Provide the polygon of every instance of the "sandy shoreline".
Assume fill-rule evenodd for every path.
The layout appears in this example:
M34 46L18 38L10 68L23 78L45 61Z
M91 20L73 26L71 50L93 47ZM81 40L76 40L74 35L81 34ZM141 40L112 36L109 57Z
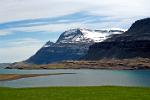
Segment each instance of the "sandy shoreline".
M52 74L0 74L0 81L7 81L19 79L23 78L27 78L34 77L43 76L56 75L70 74L76 74L74 73L54 73Z

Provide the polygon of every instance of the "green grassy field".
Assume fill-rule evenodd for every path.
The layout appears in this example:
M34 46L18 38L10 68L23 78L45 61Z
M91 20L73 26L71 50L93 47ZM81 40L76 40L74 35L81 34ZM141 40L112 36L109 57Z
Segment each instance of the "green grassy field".
M121 87L105 86L99 87L54 87L36 88L18 88L20 89L12 88L0 88L0 100L150 100L150 88L146 88L128 87Z

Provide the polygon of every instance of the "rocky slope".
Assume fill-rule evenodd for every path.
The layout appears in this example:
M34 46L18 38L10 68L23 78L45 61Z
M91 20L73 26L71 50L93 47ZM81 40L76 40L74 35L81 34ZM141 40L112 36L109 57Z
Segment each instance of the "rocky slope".
M92 61L83 60L85 61L82 60L78 61L66 61L58 63L49 64L37 65L26 65L14 66L10 66L6 68L9 69L103 69L120 70L142 70L140 69L145 70L150 69L150 59L148 58L136 58L132 59L104 59Z
M105 58L117 58L121 59L126 58L132 58L139 57L146 58L150 58L150 18L146 18L146 19L139 20L134 23L129 29L129 30L122 34L114 35L110 38L100 43L97 43L91 46L90 47L88 53L82 58L89 60L95 60Z
M72 29L67 31L66 31L61 34L59 38L56 42L57 43L50 42L50 41L45 44L38 52L27 60L25 61L26 63L37 64L46 64L51 63L58 62L66 60L76 60L80 58L86 54L90 45L97 42L101 42L105 40L111 36L113 34L120 34L124 32L120 30L98 30L80 29Z

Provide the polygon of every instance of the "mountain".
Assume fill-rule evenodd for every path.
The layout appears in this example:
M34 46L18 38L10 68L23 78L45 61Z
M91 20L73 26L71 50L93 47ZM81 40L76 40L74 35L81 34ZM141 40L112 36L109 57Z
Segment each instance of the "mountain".
M49 41L34 55L24 62L27 62L25 63L38 64L45 64L49 63L60 62L66 60L76 60L80 58L86 54L90 45L97 42L101 42L105 40L111 36L113 34L120 34L124 32L125 31L117 30L95 30L83 29L77 28L79 29L73 29L63 32L55 43Z
M0 63L0 69L2 69L7 67L11 64L9 63Z
M132 24L132 25L129 29L129 30L122 34L113 35L112 37L107 39L104 41L100 43L96 43L89 47L89 51L88 52L83 58L89 60L95 60L105 58L117 58L121 59L126 58L134 58L139 57L146 58L150 58L150 18L145 18L147 19L143 19L139 20Z
M66 31L62 34L60 36L56 43L82 43L80 42L84 43L99 42L103 41L104 40L110 36L112 34L119 34L125 32L121 30L96 30L82 29L78 28L80 29L73 29Z

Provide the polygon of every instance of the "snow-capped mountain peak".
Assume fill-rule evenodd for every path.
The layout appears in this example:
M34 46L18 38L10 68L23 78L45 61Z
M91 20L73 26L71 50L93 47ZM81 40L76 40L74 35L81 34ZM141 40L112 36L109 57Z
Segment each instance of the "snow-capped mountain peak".
M75 29L71 29L67 31L66 31L60 35L60 36L56 43L82 43L87 42L85 43L96 42L101 42L108 38L110 35L114 34L123 33L123 31L121 30L94 30L79 28Z
M54 43L50 41L49 41L42 47L49 47L53 45Z

